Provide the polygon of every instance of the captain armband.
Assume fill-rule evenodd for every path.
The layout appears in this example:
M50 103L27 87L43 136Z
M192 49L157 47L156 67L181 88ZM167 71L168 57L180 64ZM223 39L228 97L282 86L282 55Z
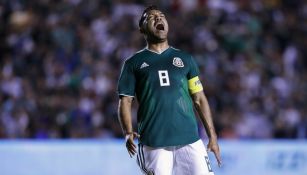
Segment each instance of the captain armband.
M189 80L188 81L188 86L190 94L193 94L199 92L203 90L203 87L201 81L200 81L198 76L197 76Z

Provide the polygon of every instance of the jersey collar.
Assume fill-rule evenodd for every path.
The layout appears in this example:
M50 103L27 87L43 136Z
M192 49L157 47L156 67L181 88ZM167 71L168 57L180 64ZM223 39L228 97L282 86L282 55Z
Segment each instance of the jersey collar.
M148 49L148 47L145 47L145 50L147 50L153 53L161 55L159 54L161 54L168 50L170 48L172 48L170 46L161 52L160 53L152 50Z

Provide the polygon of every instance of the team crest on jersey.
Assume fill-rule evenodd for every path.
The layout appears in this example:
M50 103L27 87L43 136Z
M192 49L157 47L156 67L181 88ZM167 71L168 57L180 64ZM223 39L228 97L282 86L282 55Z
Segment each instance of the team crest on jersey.
M177 67L184 67L183 60L182 62L181 58L177 57L174 57L173 60L173 65Z

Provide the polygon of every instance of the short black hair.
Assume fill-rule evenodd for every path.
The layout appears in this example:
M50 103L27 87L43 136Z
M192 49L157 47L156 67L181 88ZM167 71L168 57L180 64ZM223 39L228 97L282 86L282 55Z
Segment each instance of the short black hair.
M141 28L143 24L145 19L146 19L146 13L152 10L159 10L160 12L160 9L155 5L151 5L149 6L146 8L145 8L139 21L139 27Z

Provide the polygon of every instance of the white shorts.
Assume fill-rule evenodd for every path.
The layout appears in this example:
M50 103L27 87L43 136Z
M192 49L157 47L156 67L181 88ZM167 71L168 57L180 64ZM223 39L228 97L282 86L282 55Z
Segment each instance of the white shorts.
M193 143L183 146L172 146L168 147L154 148L139 144L137 156L137 162L142 171L146 175L214 175L213 171L212 171L210 163L205 146L201 140L199 140Z

